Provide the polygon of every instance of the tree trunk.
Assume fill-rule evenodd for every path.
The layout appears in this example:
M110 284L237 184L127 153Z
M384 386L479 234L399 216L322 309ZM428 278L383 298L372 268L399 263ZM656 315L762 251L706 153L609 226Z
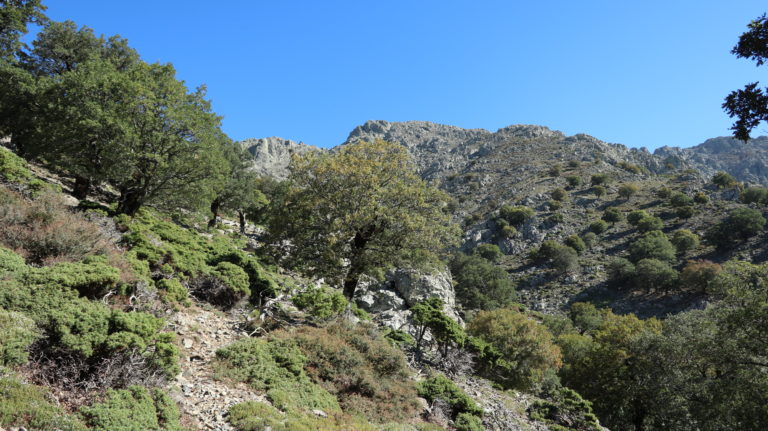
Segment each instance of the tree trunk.
M246 223L245 212L242 210L238 210L239 222L240 228L240 232L241 234L245 234L246 230Z
M123 190L120 197L118 202L118 206L116 212L119 214L125 214L129 216L134 216L141 207L143 203L142 194L137 191L133 191Z
M218 216L218 214L221 204L220 200L217 198L212 201L212 202L210 206L210 210L212 214L212 218L209 220L208 224L208 228L210 229L214 227L215 227Z
M83 200L87 198L89 192L91 187L91 180L92 179L78 176L75 179L75 183L73 189L72 196L79 200Z

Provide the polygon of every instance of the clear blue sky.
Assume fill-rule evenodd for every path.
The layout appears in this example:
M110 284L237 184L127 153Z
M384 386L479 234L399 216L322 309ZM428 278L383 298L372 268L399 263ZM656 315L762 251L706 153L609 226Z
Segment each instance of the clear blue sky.
M720 106L727 92L762 78L768 83L768 70L728 53L750 21L768 10L768 2L703 0L691 1L496 1L410 0L288 1L44 0L52 20L71 19L106 35L120 34L148 61L172 62L189 86L207 84L215 111L224 117L224 129L233 139L278 136L325 147L341 143L355 126L371 119L394 121L419 120L493 130L512 124L539 124L571 134L586 133L606 141L653 149L663 145L692 146L714 136L728 135L731 122ZM754 134L767 134L764 126Z

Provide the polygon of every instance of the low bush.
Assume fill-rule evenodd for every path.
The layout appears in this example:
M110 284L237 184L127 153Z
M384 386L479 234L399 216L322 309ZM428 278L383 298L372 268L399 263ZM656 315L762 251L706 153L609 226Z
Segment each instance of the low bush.
M762 205L768 204L768 188L762 187L749 187L742 192L740 197L741 197L742 202L747 203L745 204L756 203Z
M524 223L535 215L535 211L529 207L521 206L511 206L505 205L500 208L500 217L505 220L511 225L518 226Z
M716 185L721 188L730 188L734 187L738 185L738 181L731 175L725 172L720 171L715 174L712 179L712 183Z
M620 186L618 190L619 197L623 198L628 200L640 190L640 188L638 185L630 183L625 183Z
M574 188L579 186L582 184L582 180L580 176L575 175L571 175L566 177L566 181L568 185L570 188Z
M466 309L481 309L485 310L504 307L517 299L514 285L506 271L477 256L467 256L459 253L451 261L449 266L456 285L454 287L457 301Z
M685 219L691 218L696 212L694 207L692 206L684 206L676 208L675 213L678 218Z
M693 205L694 199L687 195L681 192L674 192L669 199L669 203L672 207L677 208Z
M608 174L604 174L600 173L602 174L593 174L590 179L591 185L593 186L604 185L608 183L609 182L609 178Z
M709 198L706 193L702 191L698 191L693 197L693 201L698 204L705 204L709 202ZM768 189L766 189L766 196L768 199Z
M319 417L311 413L303 414L292 412L284 413L267 404L254 401L247 401L230 407L228 421L239 431L262 431L266 430L279 431L345 431L349 430L376 431L377 429L361 418L337 413L332 413L326 417Z
M648 232L652 231L661 230L664 226L663 220L658 217L654 216L648 216L638 221L637 226L638 231L643 232Z
M683 255L699 246L700 240L699 236L687 229L682 229L675 231L671 239L672 244L674 245L677 250L677 253Z
M680 283L682 287L688 289L701 293L709 293L711 285L717 276L722 270L721 265L708 261L700 260L698 261L689 261L680 273Z
M616 223L622 221L622 214L618 208L614 207L608 207L604 212L602 216L602 220L611 223Z
M602 197L606 194L607 190L604 186L598 185L596 185L591 188L592 193L598 198Z
M657 190L656 195L659 199L663 199L665 200L670 198L672 194L672 190L670 188L666 187L662 187Z
M635 271L635 267L633 263L626 259L622 258L614 258L608 263L607 268L608 281L615 287L620 288L625 286L630 283Z
M473 250L473 254L478 255L483 258L491 262L497 262L504 255L498 246L494 244L480 244Z
M603 220L597 220L589 224L589 230L593 232L598 235L605 232L608 228L608 223Z
M766 220L760 211L748 208L741 208L731 211L725 219L706 232L706 239L719 248L726 248L731 246L740 240L742 241L751 238L764 230L766 224Z
M324 320L340 315L346 309L348 302L346 298L341 291L326 287L320 287L316 288L310 288L293 296L292 301L299 309L306 312L317 319Z
M568 192L561 188L559 188L554 190L549 194L554 201L561 202L566 200L568 196Z
M651 216L645 211L643 210L634 210L628 214L627 219L628 223L633 226L637 226L640 221Z
M676 282L678 278L678 273L666 262L655 259L642 259L636 264L633 282L637 288L644 290L647 292L662 289L667 292Z
M521 389L529 389L542 381L547 373L559 369L562 364L559 348L555 345L553 337L546 327L518 310L512 309L501 309L480 312L468 323L467 330L469 334L489 344L492 348L490 353L497 352L499 357L493 363L495 369L488 370L496 382L506 387Z
M650 258L668 262L674 262L676 258L676 248L663 232L655 230L647 233L632 243L629 248L630 256L630 260L636 263L643 259Z
M569 235L564 241L564 245L569 247L576 251L579 254L583 253L587 249L587 245L583 239L577 235Z
M12 377L0 377L0 427L24 427L31 430L48 431L87 431L85 425L76 417L68 415L59 407L52 403L43 388L22 383Z
M33 320L21 313L4 310L0 307L0 366L12 366L25 364L28 359L28 348L40 335L39 331Z
M592 410L592 403L584 399L576 392L569 388L561 387L553 391L546 400L536 400L529 409L529 415L533 419L550 425L550 429L557 430L599 431L603 429L600 425L598 419Z
M460 414L467 414L477 417L482 417L484 411L468 395L451 380L440 373L434 376L424 380L418 384L418 394L431 403L438 399L444 401L450 406L452 416L455 420Z
M166 393L159 389L149 389L138 386L133 386L123 390L108 390L104 401L81 409L81 415L92 431L132 431L136 430L159 431L182 431L186 429L180 425L180 414L175 403Z

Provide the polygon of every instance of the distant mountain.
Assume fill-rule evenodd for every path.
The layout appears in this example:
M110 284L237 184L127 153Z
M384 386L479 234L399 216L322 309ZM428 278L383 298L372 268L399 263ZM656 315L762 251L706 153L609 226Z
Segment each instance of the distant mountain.
M239 143L251 154L253 162L253 169L261 175L266 176L270 176L279 179L285 179L288 174L288 167L292 154L302 154L315 151L323 151L320 148L296 142L278 137L267 137L269 138L247 139Z
M709 139L703 143L690 148L664 147L657 149L653 154L674 163L683 163L689 167L699 170L705 177L710 177L718 171L725 171L742 181L758 184L768 185L768 136L761 136L745 143L732 137L720 137Z

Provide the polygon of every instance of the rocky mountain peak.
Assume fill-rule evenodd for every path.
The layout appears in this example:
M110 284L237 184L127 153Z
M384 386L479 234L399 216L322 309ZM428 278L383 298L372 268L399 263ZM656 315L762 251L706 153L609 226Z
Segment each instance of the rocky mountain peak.
M247 139L239 143L251 154L253 162L253 169L259 174L265 176L270 176L280 179L285 179L288 175L288 167L292 155L324 150L317 147L294 141L278 137L267 137L269 138Z

